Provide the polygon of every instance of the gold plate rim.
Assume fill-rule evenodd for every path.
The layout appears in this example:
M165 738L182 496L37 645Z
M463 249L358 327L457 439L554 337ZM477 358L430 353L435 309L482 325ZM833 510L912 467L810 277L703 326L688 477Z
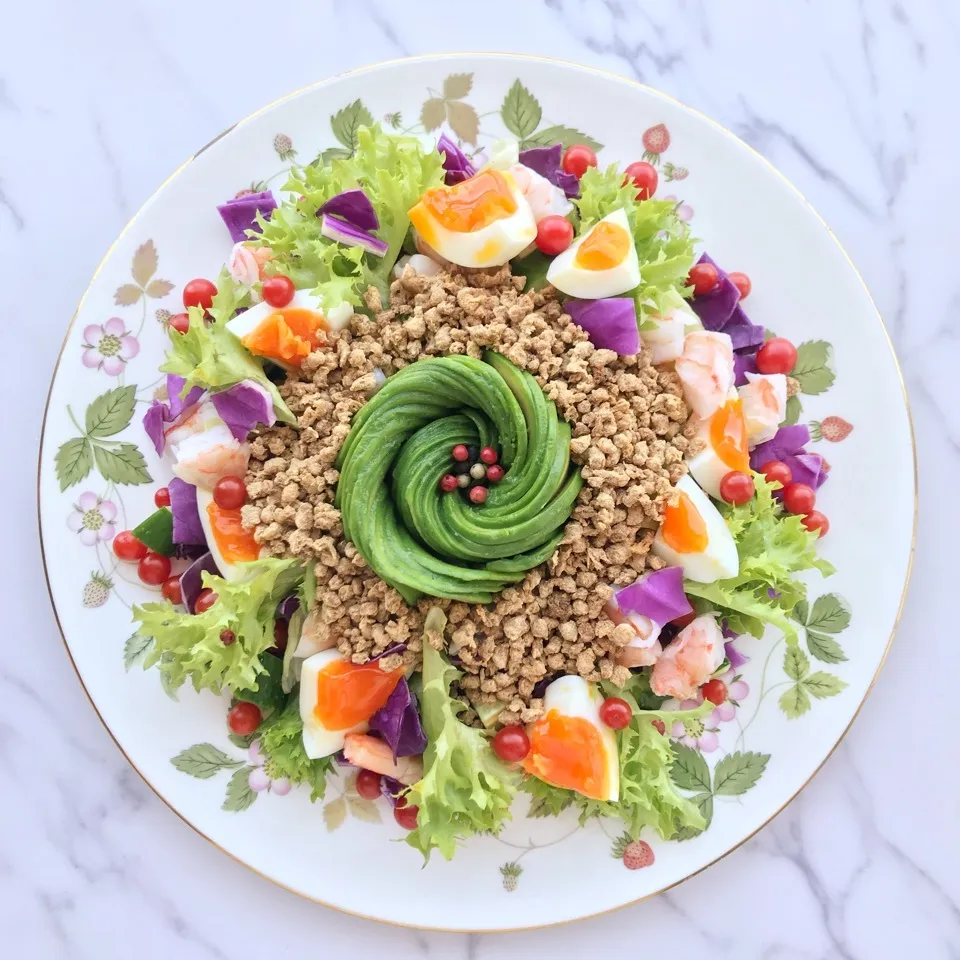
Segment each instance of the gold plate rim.
M225 855L267 881L302 898L347 915L396 927L444 933L491 934L542 930L597 918L636 905L659 895L700 874L733 853L767 826L807 787L833 755L859 715L884 666L900 623L912 573L916 544L918 520L918 462L912 413L903 373L892 341L881 314L865 281L833 230L797 187L765 157L727 128L703 113L654 87L606 70L560 59L528 54L465 51L394 58L345 71L295 90L252 112L216 136L174 170L144 202L119 233L99 263L78 303L64 336L51 377L42 419L37 470L37 518L41 558L47 590L57 627L71 665L92 708L119 751L158 798L184 823ZM782 181L825 228L856 277L870 302L893 359L906 409L913 462L913 521L910 550L901 596L892 630L877 668L857 708L829 751L800 787L769 817L741 840L722 854L681 879L636 899L590 914L543 924L497 928L457 928L408 924L365 914L332 904L295 889L253 867L219 844L190 821L159 792L122 747L101 714L84 682L67 642L54 597L47 567L41 515L40 482L44 453L46 427L52 393L67 342L87 295L118 244L145 208L191 163L207 149L235 129L283 102L346 77L404 63L430 61L455 60L469 57L543 62L584 71L638 87L672 103L710 125L751 153Z

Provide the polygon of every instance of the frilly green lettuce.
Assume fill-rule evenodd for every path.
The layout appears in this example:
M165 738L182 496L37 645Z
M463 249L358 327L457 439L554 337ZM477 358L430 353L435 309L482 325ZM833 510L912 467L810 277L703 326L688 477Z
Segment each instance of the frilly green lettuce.
M422 690L420 700L422 722L429 743L424 756L424 777L409 790L408 802L419 807L418 826L407 836L407 842L428 858L434 848L448 860L454 855L457 842L477 833L497 833L508 818L517 778L497 758L484 731L467 726L457 718L466 705L450 696L450 686L461 674L427 641L427 634L442 631L447 619L443 612L435 607L427 617L423 650Z
M248 379L257 382L269 392L278 420L296 425L296 419L265 372L261 361L250 353L226 327L226 323L241 309L250 306L250 290L235 283L225 269L216 281L218 291L209 312L211 320L205 319L203 309L195 307L189 309L190 324L186 333L179 333L171 327L168 332L171 342L160 371L179 375L185 379L184 394L193 386L214 390L229 387Z
M311 801L322 799L325 791L327 774L333 769L334 757L326 757L314 760L309 759L304 750L302 740L303 723L300 714L298 696L293 694L284 708L263 721L258 731L260 748L265 758L265 770L272 780L285 777L295 784L306 784L311 787Z
M253 575L245 582L231 582L205 572L202 583L217 594L217 602L201 614L180 613L168 600L134 607L133 615L141 635L154 637L155 642L144 660L144 668L158 664L168 689L176 689L189 680L196 690L207 689L218 692L226 688L236 691L258 690L258 677L266 671L260 660L261 655L275 644L274 620L277 603L298 586L304 575L303 567L296 560L267 558L247 564ZM225 646L220 637L225 628L233 631L237 641Z
M351 156L294 169L283 189L297 195L298 201L282 203L268 220L257 220L263 236L253 241L270 247L275 256L265 269L289 275L297 287L311 286L327 307L343 301L360 306L362 293L367 284L377 286L385 300L391 273L409 228L408 210L417 203L424 191L443 184L442 156L435 150L426 150L417 138L387 134L376 125L358 128L357 147ZM360 247L345 247L323 237L317 211L327 200L345 191L361 187L374 206L381 227L374 233L389 246L383 258L367 255Z

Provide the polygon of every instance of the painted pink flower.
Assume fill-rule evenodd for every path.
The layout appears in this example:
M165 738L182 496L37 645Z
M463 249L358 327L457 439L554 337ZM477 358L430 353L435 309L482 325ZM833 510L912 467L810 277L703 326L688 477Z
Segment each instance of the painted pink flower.
M115 521L118 513L117 508L112 501L103 499L89 490L80 495L67 519L67 527L79 536L80 542L89 547L100 541L110 541L115 535Z
M721 704L716 706L706 717L674 721L671 727L670 736L684 745L704 753L712 752L719 747L719 730L720 724L732 721L742 701L749 693L749 685L732 669L715 677L726 685L727 699ZM680 701L675 699L667 702L662 709L672 711L686 711L694 709L703 703L703 696L699 692L696 697Z
M248 776L248 784L251 790L258 792L268 790L277 795L283 796L290 792L292 786L290 780L285 777L275 779L271 778L264 767L266 759L262 752L258 741L254 741L248 749L249 762L252 767Z
M129 333L122 318L112 317L104 325L94 324L87 325L83 332L83 364L89 368L102 370L110 376L118 376L123 370L127 362L139 354L140 347L137 339Z
M662 199L671 201L675 203L675 214L681 221L688 222L693 219L694 210L690 204L680 200L676 195L671 194L663 197Z

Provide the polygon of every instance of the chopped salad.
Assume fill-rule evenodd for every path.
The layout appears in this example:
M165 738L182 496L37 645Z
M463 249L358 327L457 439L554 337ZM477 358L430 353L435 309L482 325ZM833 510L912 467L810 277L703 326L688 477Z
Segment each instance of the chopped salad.
M245 192L217 208L234 244L218 277L194 279L183 288L184 312L169 319L164 385L143 418L144 429L173 476L155 495L156 511L114 539L114 548L161 597L133 609L139 632L153 641L145 660L171 689L188 684L228 696L231 735L259 745L257 784L299 784L322 799L328 774L353 765L360 796L390 804L412 847L449 858L470 835L501 830L519 791L533 796L543 812L619 818L633 839L649 828L667 839L705 828L700 811L671 781L676 722L693 726L728 698L727 679L743 661L734 640L772 626L796 643L793 609L805 598L804 571L833 572L815 547L830 525L815 503L829 466L805 448L806 428L784 424L796 348L753 323L742 308L752 282L700 254L673 200L657 199L657 169L644 161L602 169L589 146L520 148L509 139L471 157L445 135L432 144L363 127L352 155L294 168L280 194Z

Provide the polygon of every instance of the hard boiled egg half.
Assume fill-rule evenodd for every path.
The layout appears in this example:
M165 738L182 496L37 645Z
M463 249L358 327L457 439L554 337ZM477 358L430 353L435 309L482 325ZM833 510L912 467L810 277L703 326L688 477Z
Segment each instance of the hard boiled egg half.
M299 367L305 357L323 343L322 333L328 330L338 330L347 324L353 315L353 306L344 302L331 309L323 310L319 299L306 290L297 290L289 304L279 309L263 301L249 308L227 322L226 327L253 354L270 360L288 369Z
M656 535L652 548L653 552L668 564L682 567L685 577L696 582L708 583L736 576L739 570L739 558L735 542L722 516L706 494L689 475L684 475L676 484L676 499L666 505L663 521Z
M223 578L230 581L239 582L249 578L248 568L244 565L260 558L260 547L254 538L253 531L247 530L242 526L240 509L224 509L216 503L211 492L197 486L197 505L201 523L208 548Z
M374 661L359 665L352 663L334 648L314 654L303 661L300 683L300 713L303 724L303 747L310 760L325 757L342 750L347 734L367 732L370 718L385 705L404 672L404 667L387 673Z
M702 489L712 497L720 499L720 484L724 476L731 471L749 473L750 469L747 425L742 401L734 388L730 392L727 402L709 417L697 421L695 437L703 443L703 448L686 460L690 473Z
M580 299L597 299L613 297L633 289L640 284L640 266L626 212L621 208L609 214L591 227L553 260L546 274L547 281L566 295Z
M460 266L478 268L502 265L525 249L536 238L537 228L532 210L511 175L504 171L489 168L456 185L428 190L409 212L411 222L424 242L441 257Z
M595 686L579 676L563 676L553 681L546 689L544 696L545 714L528 728L531 748L522 765L528 773L552 785L573 790L593 799L616 802L619 795L619 757L614 731L600 720L599 711L603 698Z

